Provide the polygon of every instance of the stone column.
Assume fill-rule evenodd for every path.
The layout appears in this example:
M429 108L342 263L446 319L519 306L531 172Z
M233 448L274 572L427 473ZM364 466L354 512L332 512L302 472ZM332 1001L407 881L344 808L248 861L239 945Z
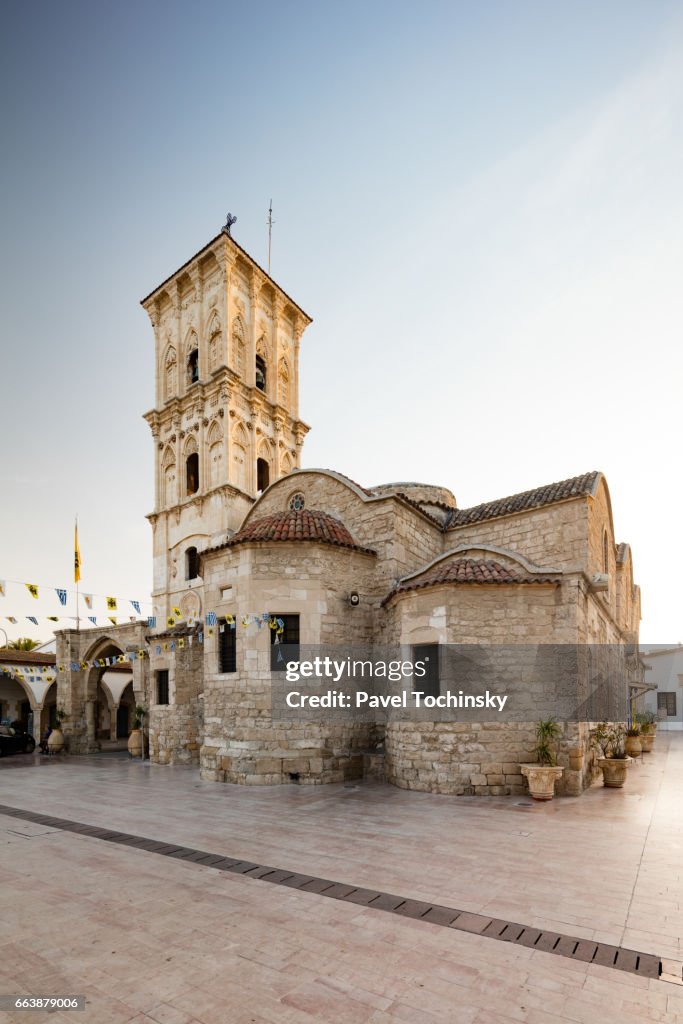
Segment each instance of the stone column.
M85 703L86 731L86 751L94 749L96 742L96 724L95 719L96 701L92 698L88 698Z
M115 703L110 706L110 741L117 741L117 714L120 704Z
M43 705L37 705L32 709L33 713L33 729L32 734L37 746L41 740L42 732L42 717Z

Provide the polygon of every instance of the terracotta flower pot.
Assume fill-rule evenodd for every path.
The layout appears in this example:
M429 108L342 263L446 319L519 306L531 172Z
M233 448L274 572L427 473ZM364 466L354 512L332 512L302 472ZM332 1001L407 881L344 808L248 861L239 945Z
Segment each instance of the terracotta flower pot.
M628 769L632 763L632 758L628 756L624 758L606 758L602 757L598 759L598 763L603 772L604 786L611 788L623 788L628 774Z
M140 757L142 749L142 735L140 729L133 729L129 736L127 745L129 753L131 757Z
M655 733L651 731L646 733L642 733L640 737L642 752L650 752L652 751L655 739Z
M51 732L47 742L48 749L51 754L55 754L61 752L64 746L65 740L64 735L60 728L54 728Z
M640 756L642 752L641 739L641 735L636 736L627 736L624 745L626 753L631 757L636 758Z
M536 763L520 765L521 773L527 778L530 796L536 800L551 800L554 795L555 782L562 776L564 768L560 766L543 765Z

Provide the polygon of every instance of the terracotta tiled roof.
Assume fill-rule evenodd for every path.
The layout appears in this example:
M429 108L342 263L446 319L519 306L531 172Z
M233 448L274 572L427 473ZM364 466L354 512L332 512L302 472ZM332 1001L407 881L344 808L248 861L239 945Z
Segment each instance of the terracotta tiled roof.
M303 509L279 512L251 521L222 546L229 547L252 541L272 542L277 541L314 541L371 553L376 553L370 549L361 547L354 539L343 523L323 511Z
M14 664L37 664L54 665L56 661L56 657L54 653L34 651L27 652L8 649L0 649L0 662L6 662Z
M506 567L493 559L480 559L462 558L437 565L423 576L407 579L399 583L387 597L383 603L387 602L397 594L428 587L449 584L554 584L559 582L558 577L547 575L534 575Z
M479 522L485 520L528 510L579 496L587 496L593 493L600 472L591 472L524 492L478 505L468 509L455 510L448 525L448 529Z

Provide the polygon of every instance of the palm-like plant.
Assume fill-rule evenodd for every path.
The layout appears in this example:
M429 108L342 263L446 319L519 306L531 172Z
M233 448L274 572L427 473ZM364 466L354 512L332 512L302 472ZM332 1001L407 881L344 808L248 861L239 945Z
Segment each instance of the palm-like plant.
M9 641L4 649L18 651L29 652L40 646L39 642L29 638L23 637L25 638L20 637L17 640Z
M553 719L543 720L536 723L536 738L537 742L534 751L540 765L555 766L557 762L557 742L561 734L561 729L557 721Z

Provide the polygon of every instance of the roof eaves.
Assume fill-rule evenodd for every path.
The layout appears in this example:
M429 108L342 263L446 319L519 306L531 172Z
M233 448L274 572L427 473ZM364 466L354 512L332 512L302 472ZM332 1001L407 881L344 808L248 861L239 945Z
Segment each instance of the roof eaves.
M278 291L283 294L290 303L312 324L312 319L299 305L258 263L235 239L224 230L220 232L164 280L139 302L143 306L172 280L214 245L223 237L227 237L246 258L257 267L257 268Z

